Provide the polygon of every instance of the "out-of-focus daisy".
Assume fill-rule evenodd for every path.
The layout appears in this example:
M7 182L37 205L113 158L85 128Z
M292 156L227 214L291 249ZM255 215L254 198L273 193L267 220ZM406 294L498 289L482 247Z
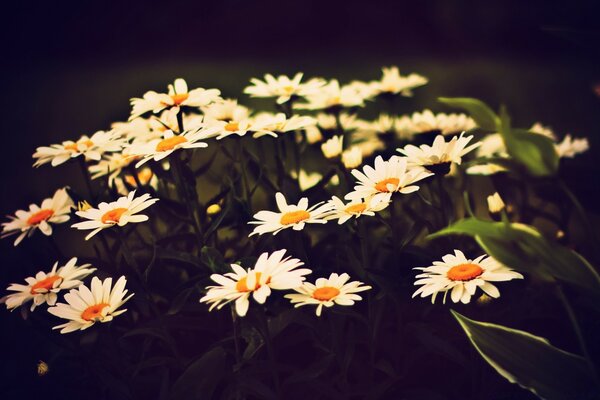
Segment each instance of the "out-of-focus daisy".
M130 174L125 174L121 177L116 178L114 181L114 185L118 193L124 196L128 195L130 191L129 188L138 188L138 181L141 186L149 186L156 190L158 187L158 177L154 174L150 168L145 167L136 172L137 176L137 181L136 177Z
M338 122L335 116L324 112L319 112L316 116L317 124L321 129L326 130L333 130L338 128ZM358 127L360 123L357 119L355 114L350 114L345 112L341 112L339 116L339 122L341 126L344 131L352 130Z
M308 103L294 104L295 108L301 109L318 110L331 110L335 108L343 108L360 107L364 106L364 98L355 88L346 86L340 87L339 83L336 79L332 80L326 85L320 88L315 94L308 95L305 97Z
M297 179L301 190L305 191L314 186L323 178L322 174L318 172L314 172L308 173L302 168L297 176L295 171L291 171L292 178Z
M304 280L304 276L311 273L311 269L300 268L304 263L298 259L289 257L283 258L286 250L282 249L271 253L262 253L253 268L245 270L237 264L231 264L232 271L223 275L217 274L211 275L211 279L220 286L207 286L208 291L206 295L199 300L211 304L210 310L215 308L220 309L231 301L235 301L235 308L238 316L245 316L249 307L249 299L251 295L260 304L264 304L267 298L271 294L271 290L285 290L294 289L300 286Z
M505 281L524 278L521 274L501 264L490 256L483 255L473 260L467 259L460 250L455 250L454 255L449 254L442 257L442 261L434 261L432 266L413 268L424 272L416 276L417 280L413 284L422 286L416 290L412 297L419 295L423 297L432 296L432 304L439 293L444 293L444 303L449 292L453 303L461 302L467 304L479 286L487 295L497 299L500 295L498 288L489 282Z
M321 145L321 149L325 157L329 159L339 157L342 152L343 146L343 136L335 136L329 139Z
M415 134L430 132L436 132L445 135L455 134L476 128L476 122L470 117L465 114L449 114L441 113L435 114L430 110L427 109L420 113L416 112L410 116L406 115L398 118L395 123L395 129L399 137L402 138Z
M132 156L141 157L141 160L136 163L136 168L138 168L149 160L159 161L167 157L176 150L182 149L203 148L209 146L204 142L200 142L217 132L219 128L215 127L208 128L192 131L186 131L180 134L176 135L173 131L169 130L165 131L161 139L156 139L146 143L133 144L128 148L127 153Z
M129 120L132 120L148 112L158 113L163 110L168 108L176 115L182 106L193 107L203 107L213 102L221 100L219 89L211 89L197 88L189 91L186 81L181 78L177 78L173 84L168 84L168 93L166 94L153 91L149 91L144 94L142 98L133 98L130 100L132 107L132 111Z
M382 68L382 78L378 81L373 81L370 83L371 89L375 95L382 94L399 94L403 96L413 96L412 89L427 84L428 80L424 77L415 73L410 74L407 76L400 75L398 67L394 66L387 68Z
M307 197L301 198L297 205L290 204L288 205L284 195L278 191L275 196L279 212L275 212L263 210L254 215L255 220L248 223L258 225L249 236L271 232L275 235L280 231L284 229L291 228L294 230L302 230L307 223L314 223L323 224L327 222L324 218L331 210L331 206L328 204L318 203L309 208Z
M139 223L148 220L148 216L139 213L152 205L158 201L158 199L151 199L149 193L136 198L134 190L126 196L121 197L116 201L109 203L103 202L98 205L98 208L91 208L85 211L77 211L76 214L87 221L80 222L72 225L72 227L81 230L94 230L84 238L88 240L103 229L109 228L116 225L123 226L129 223Z
M331 307L336 304L342 306L350 306L363 298L357 293L371 289L371 286L368 286L359 281L348 282L350 278L348 274L344 273L340 275L336 273L332 273L329 278L319 278L314 284L307 282L303 283L300 287L295 289L297 293L284 295L297 307L308 305L316 305L316 315L320 317L323 307Z
M353 217L357 218L362 215L373 216L378 212L384 209L390 204L388 200L380 198L373 198L357 201L352 201L346 204L342 200L335 196L333 196L329 202L332 207L332 212L325 218L328 220L333 219L337 219L340 225L344 223Z
M266 135L277 137L278 133L282 133L304 129L316 124L316 120L313 117L293 115L288 119L284 113L279 113L274 115L269 113L262 113L255 116L253 123L253 129L255 132L253 137L257 138Z
M504 210L506 206L504 202L498 192L495 192L495 193L491 195L486 198L488 206L488 209L491 214L498 214L503 210Z
M353 146L348 149L342 152L342 155L341 159L343 164L346 169L351 169L359 167L362 163L363 159L362 149L358 146Z
M587 138L572 138L570 134L567 134L561 142L556 144L555 147L560 158L572 158L576 155L585 152L589 149L589 144Z
M57 297L57 293L63 290L71 289L77 287L82 284L81 280L94 272L97 268L89 268L91 264L85 264L77 267L77 258L74 257L58 269L58 261L54 264L50 272L47 273L42 271L38 272L34 277L25 278L26 285L13 283L6 289L17 293L10 294L5 298L5 303L8 309L12 310L32 300L31 311L33 311L36 307L46 303L50 306L56 305Z
M244 89L244 93L251 95L253 97L277 97L276 104L282 104L288 101L293 97L302 96L307 96L316 94L325 83L323 79L317 78L313 78L304 83L301 83L303 73L298 73L291 79L286 75L281 75L276 78L270 74L266 74L264 82L256 78L251 79L252 86L249 86Z
M48 146L38 147L32 157L36 159L33 166L36 167L49 163L54 167L64 163L72 158L80 156L84 156L86 160L92 160L99 161L104 153L121 151L125 143L123 138L118 134L113 131L99 131L89 137L85 135L75 142L71 141L65 141L60 144L55 144Z
M136 157L128 156L121 153L113 153L112 155L106 156L96 164L93 164L88 167L92 179L96 179L108 175L108 180L109 184L112 184L115 178L121 173L122 169L128 166L137 159Z
M133 296L133 294L126 296L129 290L125 289L126 281L125 275L117 280L113 288L112 283L112 278L107 278L103 281L96 277L92 278L90 289L86 285L82 285L77 289L71 289L69 293L65 294L64 299L67 303L57 303L56 306L48 308L48 312L60 318L68 320L68 322L53 327L53 329L60 329L62 334L69 333L78 330L86 330L97 322L105 323L110 321L115 317L123 313L128 310L119 308Z
M466 173L470 175L483 175L485 176L507 171L508 169L501 165L493 163L487 163L481 164L471 166L467 168Z
M444 136L440 135L436 136L432 145L422 145L418 147L413 145L408 145L403 148L396 149L408 158L408 162L410 166L421 166L436 174L444 175L450 172L450 167L452 163L461 164L463 156L479 146L480 142L467 146L474 136L465 136L463 132L461 135L446 142Z
M378 156L375 160L374 167L367 165L363 167L363 173L356 169L351 172L360 182L355 186L354 191L347 194L344 199L358 201L356 200L371 198L373 195L375 201L389 201L393 192L399 192L403 194L407 194L419 190L419 186L413 184L434 174L422 168L407 169L407 159L403 157L393 156L387 161L384 161L382 157Z
M233 99L224 99L224 100L210 104L201 108L205 119L221 121L237 121L247 119L250 117L250 110L246 107L239 104L237 100Z
M7 216L11 221L2 223L2 232L0 237L5 237L18 234L17 238L14 243L15 247L27 236L31 236L37 228L46 236L52 235L52 224L59 224L68 221L70 217L69 215L74 205L72 200L65 189L59 189L54 194L52 198L48 198L43 200L40 206L35 204L31 204L28 211L22 210L15 211L15 216Z

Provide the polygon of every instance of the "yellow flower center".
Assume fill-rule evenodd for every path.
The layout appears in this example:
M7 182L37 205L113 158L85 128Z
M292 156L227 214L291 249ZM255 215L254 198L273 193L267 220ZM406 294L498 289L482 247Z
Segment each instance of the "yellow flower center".
M256 290L260 288L261 286L260 281L262 273L260 272L256 272L255 283L254 287L250 289L247 285L247 276L241 278L236 284L236 290L239 292L247 292ZM271 278L269 277L265 283L269 285Z
M288 95L293 93L295 89L295 87L291 85L287 85L282 88L284 92L284 93L288 94Z
M112 210L111 210L102 215L101 220L102 223L106 224L113 223L117 223L119 222L122 215L122 214L128 210L127 208L117 208Z
M340 294L340 290L338 288L326 286L318 288L313 292L312 297L320 301L328 301Z
M67 150L75 151L79 151L78 147L81 143L82 144L88 149L91 148L94 144L91 140L87 139L88 140L81 141L79 142L66 145L63 147Z
M173 150L175 146L179 145L179 144L187 142L186 138L180 135L179 136L175 136L161 140L156 146L156 151L160 151L160 152Z
M466 263L455 266L451 268L447 271L447 276L449 280L456 281L468 281L473 279L481 275L485 271L478 265L470 263Z
M225 125L224 129L230 132L234 132L239 130L239 123L235 122L230 122Z
M350 214L359 214L366 210L366 204L362 203L359 204L351 205L347 207L346 206L345 212L349 213Z
M103 318L102 313L103 309L110 306L109 305L108 303L101 303L99 304L93 305L88 307L82 312L81 317L83 320L90 321L94 321Z
M375 189L380 192L389 192L388 188L387 187L388 184L393 184L391 185L396 186L400 183L398 178L388 178L379 182L375 185Z
M53 286L54 282L62 278L58 275L51 275L53 276L49 276L44 279L39 281L32 286L30 290L30 293L34 295L40 293L41 289L42 290L48 291L53 288Z
M173 101L175 105L179 105L189 98L189 93L183 93L181 94L176 94L170 95L170 96Z
M280 220L281 225L286 225L295 224L310 218L310 213L304 210L297 210L299 211L294 211L283 214Z
M29 225L36 225L50 218L54 213L55 212L51 209L43 209L34 213L27 219L26 223Z

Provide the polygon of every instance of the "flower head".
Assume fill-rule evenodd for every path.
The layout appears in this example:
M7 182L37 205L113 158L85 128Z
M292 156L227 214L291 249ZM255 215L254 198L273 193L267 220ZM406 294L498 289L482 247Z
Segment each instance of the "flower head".
M342 152L341 160L343 164L346 169L353 169L358 167L362 164L363 160L363 155L362 151L360 147L355 145L346 150Z
M256 78L251 79L252 86L249 86L244 89L244 93L251 95L253 97L277 97L276 104L282 104L289 101L293 96L305 96L314 95L325 83L324 79L314 78L304 83L301 83L303 73L298 73L291 79L286 75L281 75L276 78L270 74L266 74L264 82Z
M253 121L253 126L252 130L255 131L253 137L257 138L266 135L277 137L279 133L283 133L303 129L314 126L317 122L314 118L307 116L303 116L293 115L288 119L284 113L273 114L267 113L263 113L256 115Z
M437 132L443 135L448 135L470 130L476 127L475 121L470 117L465 114L449 114L441 113L435 114L431 111L427 109L420 113L416 112L410 116L406 115L397 119L395 123L395 128L399 138L408 137L415 134L430 132Z
M564 138L562 142L554 144L560 158L572 158L576 155L585 152L589 149L589 144L587 138L572 138L570 134L567 134Z
M339 135L340 136L334 136L321 144L321 149L325 157L329 159L339 157L342 152L343 146L343 136Z
M386 94L384 93L406 96L412 96L412 89L425 85L428 81L426 77L413 73L407 76L400 75L398 67L394 66L387 68L382 68L382 78L378 81L372 81L370 84L371 88L375 95L380 94Z
M339 82L334 79L313 94L305 96L307 103L300 104L296 104L294 108L313 110L330 110L336 108L341 108L360 107L364 106L364 102L365 98L363 93L354 86L346 86L340 87Z
M342 224L344 223L353 217L357 218L363 215L374 216L376 211L378 212L386 208L389 204L389 200L380 197L378 198L372 198L356 201L352 201L346 204L342 200L335 196L333 196L329 202L333 208L331 214L326 217L327 220L334 219L338 219L338 224Z

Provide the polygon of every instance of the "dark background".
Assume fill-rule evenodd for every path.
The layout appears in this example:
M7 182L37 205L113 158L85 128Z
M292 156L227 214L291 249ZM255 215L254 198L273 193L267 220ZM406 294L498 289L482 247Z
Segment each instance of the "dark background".
M51 195L55 189L64 185L83 186L76 165L31 169L34 148L106 129L112 121L127 119L129 112L128 99L150 90L161 90L176 77L185 77L190 86L219 87L227 97L239 97L243 104L265 106L266 102L252 102L241 92L249 78L269 72L278 74L304 71L307 76L339 77L342 81L378 79L381 65L398 65L402 73L417 72L430 78L430 84L417 92L414 101L408 103L407 113L428 107L438 111L448 111L434 102L437 96L467 96L481 98L495 107L506 103L516 125L528 127L537 120L553 127L560 136L568 132L590 138L592 151L566 163L561 172L588 209L598 212L599 187L597 158L600 146L600 99L593 88L600 83L600 8L597 1L429 1L395 2L347 0L302 2L222 0L218 1L150 1L12 2L3 5L1 15L2 67L2 156L0 160L0 213L8 214ZM5 342L0 393L17 382L33 380L35 364L45 350L36 345L36 333L24 326L17 311L0 316ZM3 287L47 266L34 257L35 240L14 250L11 238L0 241L2 260L0 282ZM74 246L82 246L81 235L57 235Z

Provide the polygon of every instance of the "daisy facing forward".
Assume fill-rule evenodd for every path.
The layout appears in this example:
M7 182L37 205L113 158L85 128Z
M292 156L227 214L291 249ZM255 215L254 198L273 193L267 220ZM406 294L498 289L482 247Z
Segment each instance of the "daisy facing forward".
M135 198L135 189L126 196L120 198L116 201L109 203L103 202L98 205L98 208L90 208L84 211L77 211L76 214L82 218L90 220L73 224L72 227L81 230L94 230L86 236L85 240L88 240L102 230L116 225L123 226L129 223L139 223L148 220L148 216L139 214L138 213L149 207L158 201L158 199L151 199L149 194L145 194L139 197Z
M284 295L297 307L308 305L316 305L316 315L320 317L323 307L331 307L336 304L343 306L349 306L353 305L355 301L359 301L363 298L356 293L371 289L371 286L364 285L359 281L355 281L347 283L350 278L348 274L344 273L340 275L336 273L332 273L329 278L319 278L314 284L306 282L302 284L299 288L295 289L297 293Z
M448 293L454 303L461 302L465 304L469 303L478 286L488 295L493 298L498 298L500 294L497 287L489 282L506 281L524 278L521 274L505 266L489 256L483 255L473 260L467 259L460 250L455 250L454 255L450 254L444 256L441 261L434 261L432 266L413 268L424 272L416 276L414 285L423 285L413 293L413 298L419 295L423 297L432 296L432 304L439 293L444 293L444 304Z
M297 205L292 204L288 205L284 195L278 191L275 196L279 212L266 211L264 210L255 214L254 217L257 221L250 221L249 224L254 224L258 225L249 236L271 232L275 235L283 229L291 228L297 231L303 229L306 223L315 223L324 224L327 222L324 218L331 210L331 204L318 203L309 208L307 197L301 198Z
M244 93L248 94L252 97L277 97L276 104L282 104L287 102L294 97L301 96L306 96L315 94L326 83L323 79L317 78L313 78L304 83L300 83L304 73L298 73L291 79L283 74L276 78L270 74L266 74L264 82L256 78L251 79L252 86L249 86L244 89Z
M128 290L125 289L126 279L123 275L112 288L112 278L108 278L103 281L96 277L92 279L90 288L82 284L78 289L73 289L63 297L67 303L58 303L56 306L48 308L48 312L60 318L69 320L70 321L53 327L53 329L60 329L62 334L69 333L78 330L86 330L97 322L109 322L115 317L127 311L126 309L118 310L121 306L131 298L133 293L126 297Z
M312 270L304 268L298 269L303 263L298 259L289 257L283 258L286 250L282 249L269 254L265 252L261 254L253 268L246 270L236 264L231 264L232 271L223 275L214 274L210 278L220 286L209 286L207 294L199 300L211 304L210 310L215 308L220 309L231 301L235 301L236 313L241 317L245 316L249 307L249 299L251 295L258 304L264 304L272 290L285 290L294 289L300 286L304 280L304 275L310 274Z
M46 303L50 306L54 306L57 300L57 293L63 290L71 289L80 286L83 278L94 272L97 268L89 268L91 264L85 264L77 267L77 258L70 259L65 265L58 268L58 262L55 263L51 271L47 273L40 271L33 277L25 278L26 284L12 284L6 289L17 293L9 294L6 298L5 302L7 309L12 310L32 300L33 300L30 311L34 311L36 307Z
M42 201L41 205L31 204L28 211L22 210L16 211L15 216L9 216L10 221L2 223L2 227L1 238L13 235L18 234L14 244L16 246L27 236L31 236L37 228L46 236L52 235L52 224L64 223L70 219L70 212L75 205L65 189L60 189L55 192L52 198L48 198Z

